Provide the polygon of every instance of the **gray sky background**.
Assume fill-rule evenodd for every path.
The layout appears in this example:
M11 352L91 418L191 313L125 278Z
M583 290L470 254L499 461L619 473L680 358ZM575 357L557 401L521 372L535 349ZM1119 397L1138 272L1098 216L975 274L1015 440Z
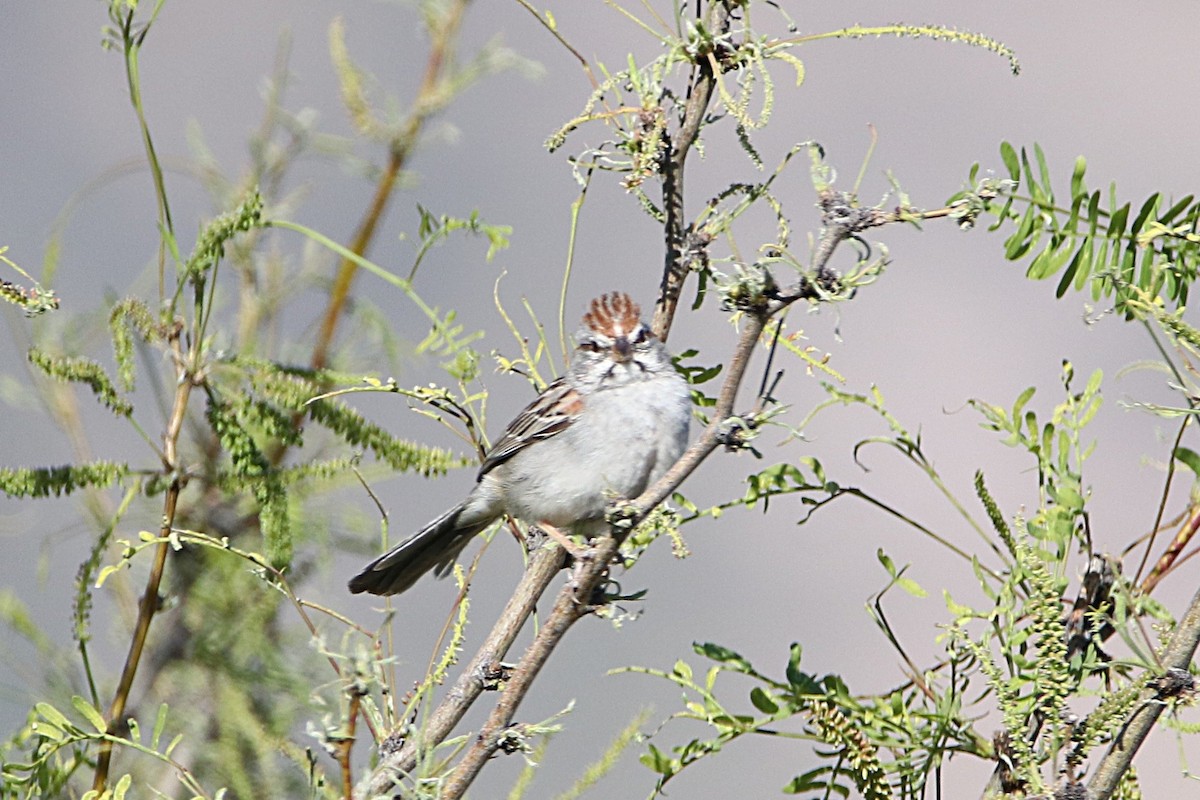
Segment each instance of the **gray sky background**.
M861 193L867 203L887 192L890 170L917 206L936 207L961 186L973 161L1002 172L998 143L1042 144L1064 192L1075 155L1086 154L1093 189L1115 181L1121 196L1137 203L1153 190L1180 198L1200 186L1195 150L1198 5L1191 3L784 3L803 33L898 21L931 22L992 36L1016 50L1024 71L1016 78L995 54L957 44L893 39L821 42L796 51L808 70L799 90L786 69L776 69L777 104L772 126L754 140L770 166L796 141L819 140L846 188L857 173L874 124L880 138ZM1054 284L1027 281L1022 266L1003 262L1000 235L932 223L922 232L896 227L878 232L894 260L887 274L848 304L792 319L857 392L877 384L894 414L916 431L953 492L970 502L972 473L982 467L1007 514L1037 501L1032 464L982 429L965 401L976 397L1008 406L1031 383L1042 417L1058 402L1060 361L1073 361L1080 385L1095 368L1104 368L1106 404L1092 430L1102 444L1088 468L1096 549L1116 550L1152 524L1172 428L1122 402L1171 400L1160 373L1118 371L1156 353L1145 334L1110 317L1085 325L1085 297L1053 298ZM630 663L668 669L697 640L725 643L771 674L782 672L790 641L803 642L808 672L840 671L857 691L880 691L903 681L895 656L873 627L862 606L887 580L874 555L882 547L931 593L924 601L894 594L888 610L918 664L937 658L936 626L948 620L940 589L974 598L971 571L880 513L845 499L798 528L799 503L783 497L768 516L743 511L685 530L693 556L680 562L659 546L623 584L650 590L641 618L618 631L591 620L571 632L520 715L542 720L576 699L533 795L546 797L566 787L643 705L654 704L656 721L679 709L677 692L664 681L605 672ZM480 241L459 240L429 256L416 286L424 298L489 333L486 347L513 348L490 298L497 275L510 308L525 296L546 320L554 319L575 186L565 156L601 139L601 129L584 130L553 155L541 147L546 136L580 111L590 89L575 61L517 3L477 3L467 21L464 54L495 35L542 68L539 78L509 71L469 90L436 125L395 202L372 258L398 270L409 263L416 202L434 211L513 225L512 247L487 264ZM239 174L281 30L293 40L288 108L315 108L323 131L349 133L328 54L328 22L342 14L352 55L393 95L407 99L418 81L426 47L407 3L169 2L143 54L144 98L158 151L168 162L188 156L188 126L196 126L227 173ZM54 220L74 192L115 166L142 158L119 55L99 49L103 3L2 3L8 55L0 69L0 244L17 263L36 273ZM157 238L149 175L137 169L85 196L65 227L57 289L68 312L97 311L148 276ZM0 588L13 588L51 636L69 638L71 581L94 535L66 503L0 502ZM658 228L610 178L597 177L584 210L567 319L573 325L590 296L618 287L651 305L662 259ZM882 448L866 451L867 474L848 458L854 440L886 431L861 411L835 411L806 430L808 442L777 449L771 432L760 442L769 461L817 456L837 479L871 489L968 547L974 535L926 482ZM774 796L787 781L815 765L796 742L742 741L709 763L690 768L670 788L674 797ZM65 437L30 407L21 390L28 323L7 305L0 312L9 345L0 349L0 397L16 403L0 412L0 462L7 466L64 463L73 457ZM628 51L652 58L657 43L603 3L572 0L550 4L563 34L590 59L620 69ZM329 163L310 162L298 172L308 195L296 219L344 242L368 199L370 184ZM457 500L473 478L466 470L432 484L404 475L376 487L391 510L393 535L401 535ZM404 666L417 676L454 594L450 584L426 581L399 602L398 636L421 644ZM18 724L46 669L16 642L0 651L0 730ZM731 181L759 178L722 129L711 132L706 160L691 163L690 209ZM471 633L480 637L521 569L511 542L498 538L476 579ZM722 360L735 337L712 302L679 320L670 344ZM701 507L739 492L751 457L716 455L685 488ZM358 561L346 556L331 560L304 592L365 622L375 619L370 598L350 598L342 588ZM195 180L173 171L167 183L183 239L214 211ZM390 400L363 406L399 435L454 445L443 432ZM101 411L93 413L95 452L145 463L149 453ZM414 344L425 335L423 322L401 296L365 274L357 287L395 310L396 333ZM803 166L779 185L799 241L817 222ZM493 433L529 398L522 380L488 375ZM631 754L595 797L644 797L654 780ZM945 769L947 796L976 797L989 769L956 760ZM822 397L818 385L793 366L780 391L799 416ZM1142 775L1178 775L1172 735L1159 731L1142 763ZM514 759L490 766L475 795L498 796L522 765ZM1177 612L1197 582L1194 564L1168 580L1161 597ZM439 379L434 358L395 375L402 385ZM705 732L673 722L655 742L663 749ZM124 642L107 646L106 681L116 675ZM296 354L311 346L312 324L296 322ZM766 225L739 235L746 251L768 234ZM347 513L370 515L368 499L358 496ZM158 520L130 520L126 537Z

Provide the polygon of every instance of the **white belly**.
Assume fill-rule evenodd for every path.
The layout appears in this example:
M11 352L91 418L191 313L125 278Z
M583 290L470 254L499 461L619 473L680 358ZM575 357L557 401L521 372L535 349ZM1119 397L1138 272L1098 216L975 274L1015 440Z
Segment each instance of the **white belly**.
M532 523L545 522L561 527L602 518L606 506L617 498L635 499L674 463L686 446L691 406L686 383L682 380L629 383L589 395L585 412L566 430L521 452L485 478L499 477L507 513Z

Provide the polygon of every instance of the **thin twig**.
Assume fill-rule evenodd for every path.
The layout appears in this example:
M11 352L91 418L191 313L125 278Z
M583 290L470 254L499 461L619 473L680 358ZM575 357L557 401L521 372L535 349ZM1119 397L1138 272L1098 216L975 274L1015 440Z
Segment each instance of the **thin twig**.
M121 727L132 684L140 662L151 622L160 605L159 589L164 572L169 546L164 540L156 546L154 557L144 593L139 603L138 615L126 660L106 720L108 734L116 736ZM184 422L193 382L184 361L180 341L181 329L176 327L171 334L170 343L175 354L178 373L174 403L164 437L163 470L166 475L177 475L171 481L166 491L160 536L165 538L169 536L173 527L183 479L178 476L178 459L177 446ZM112 742L107 739L100 746L92 788L101 794L105 789L112 756Z
M368 781L367 797L391 791L397 777L412 770L420 755L445 739L482 691L481 670L503 657L561 564L562 552L556 548L536 553L524 579L482 647L420 733L389 756L386 741L379 749L385 754ZM496 747L496 737L485 734L507 724L548 656L567 629L584 614L574 597L589 597L596 590L620 542L609 536L596 550L594 559L582 567L583 575L560 593L551 616L541 629L508 684L482 735L453 773L444 790L444 797L461 797ZM715 87L702 66L664 175L664 204L668 210L667 233L668 251L663 284L652 327L659 338L666 339L687 271L679 264L683 234L682 173L687 152L694 143ZM656 485L677 486L716 445L716 437L704 436ZM743 370L763 324L757 319L752 331L743 333ZM729 15L722 3L713 3L723 27ZM642 515L668 495L669 488L662 495L643 507ZM730 409L736 392L736 384L727 400Z
M532 14L545 29L578 60L594 90L598 88L599 84L587 59L573 46L567 40L558 29L557 25L553 25L536 9L526 0L516 0L516 2Z
M1166 475L1163 482L1163 488L1150 534L1134 577L1134 583L1140 581L1152 552L1157 535L1161 528L1167 505L1170 496L1177 460L1174 455L1181 445L1183 437L1191 421L1191 415L1185 415L1180 424L1171 449L1171 457L1168 461ZM1166 363L1171 364L1168 354L1151 332L1152 338L1158 347ZM1178 377L1180 385L1184 385L1183 378ZM1189 400L1189 406L1193 406L1195 401Z
M358 267L354 261L344 258L339 266L322 319L310 363L312 369L319 370L327 366L329 353L336 330L342 318L346 302ZM403 166L407 150L392 147L386 165L379 178L372 200L351 241L350 248L355 254L363 256L367 251L388 204L397 178Z
M587 557L578 561L571 581L559 592L551 613L512 672L500 698L480 732L441 787L444 800L460 799L504 741L517 709L556 646L574 623L591 613L624 537L654 508L666 499L725 439L725 422L731 415L750 360L767 320L802 297L815 297L830 273L827 265L838 245L864 228L886 223L881 213L837 216L844 209L835 202L826 202L821 238L814 260L816 290L807 282L795 288L801 290L764 299L756 306L743 309L742 330L708 425L702 435L652 487L620 509L621 523L592 547ZM698 66L681 125L664 169L664 199L667 254L662 285L653 324L655 334L666 340L688 269L680 262L684 239L682 174L687 154L696 139L716 85L710 67ZM491 645L487 643L422 730L390 756L388 742L383 743L381 765L371 776L368 796L392 792L399 776L412 771L421 753L427 753L448 735L482 689L478 670L493 662ZM509 644L527 617L513 598L488 642L498 637L500 624L508 626L503 636ZM722 1L710 5L710 30L725 30L730 11ZM534 603L558 567L554 566L535 588L527 575L521 587L537 590L528 599ZM835 201L841 198L831 193L822 200Z
M659 297L651 327L655 334L665 342L668 338L678 303L689 269L682 259L685 238L684 193L684 173L687 156L695 142L706 116L716 85L716 78L706 60L699 60L694 69L694 78L681 125L674 138L664 136L668 155L663 172L663 203L665 215L665 236L666 252ZM715 1L710 4L709 30L721 34L728 28L730 13L724 2Z
M559 594L551 614L514 670L501 698L473 743L444 784L441 795L442 800L459 800L486 763L498 750L521 702L549 656L570 627L593 610L591 599L597 596L625 536L659 504L669 497L682 483L724 440L725 422L731 415L752 355L768 320L808 293L794 291L748 311L743 317L743 327L711 416L711 422L699 438L656 483L622 509L623 525L597 543L588 558L579 562L573 579ZM840 206L826 212L813 266L819 280L827 273L829 260L841 242L856 235L859 230L878 224L868 213L849 218L838 213Z
M1200 506L1192 506L1184 524L1141 584L1139 590L1146 595L1151 594L1157 585L1176 565L1177 560L1182 552L1200 530Z

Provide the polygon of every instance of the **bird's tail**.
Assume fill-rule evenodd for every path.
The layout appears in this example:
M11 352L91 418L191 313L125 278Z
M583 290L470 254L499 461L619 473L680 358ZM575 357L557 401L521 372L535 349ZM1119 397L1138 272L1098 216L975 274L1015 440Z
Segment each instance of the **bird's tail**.
M349 590L355 594L365 592L377 595L394 595L405 591L432 568L438 577L443 577L469 541L489 524L490 520L459 527L459 519L463 509L461 505L453 508L431 522L422 529L368 564L349 581Z

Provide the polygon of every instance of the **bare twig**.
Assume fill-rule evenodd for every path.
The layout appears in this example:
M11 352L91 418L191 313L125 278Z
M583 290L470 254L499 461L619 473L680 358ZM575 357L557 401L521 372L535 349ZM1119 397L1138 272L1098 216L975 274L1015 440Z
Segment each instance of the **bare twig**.
M866 228L895 221L879 210L857 209L850 198L828 190L822 193L823 229L811 272L794 286L742 308L742 329L707 428L665 475L639 497L618 509L619 522L577 563L572 579L558 594L553 609L508 679L500 698L480 732L441 787L441 798L452 800L462 797L484 766L505 741L517 709L556 646L575 623L592 612L624 537L675 490L726 439L725 422L732 414L751 357L768 320L798 299L820 297L837 278L827 265L838 245ZM487 641L423 729L389 755L389 741L381 744L382 762L369 779L367 796L392 792L399 776L411 771L420 757L446 738L482 689L480 671L504 653L557 569L561 555L556 549L554 564L541 563L546 571L534 578L528 574ZM682 179L687 153L694 144L715 89L715 77L703 61L696 68L682 123L663 169L667 257L653 325L656 335L666 339L689 268L680 259L685 236ZM710 30L723 31L728 27L729 11L724 2L717 0L710 5Z
M562 563L562 551L557 548L536 552L529 570L483 646L419 734L388 756L387 741L379 749L385 754L368 781L367 797L391 791L397 776L413 769L421 752L432 748L448 735L482 691L481 670L503 657ZM592 559L583 563L575 580L560 592L553 610L503 690L502 697L477 740L450 777L442 792L445 798L461 797L499 743L495 734L507 725L547 658L570 626L590 610L575 599L593 596L621 542L610 535L597 546ZM695 140L714 89L712 78L701 71L687 108L664 179L665 204L668 210L667 232L668 252L663 286L654 319L654 331L665 340L687 271L678 259L683 238L682 172L687 153ZM664 498L716 447L716 423L652 489L632 504L641 518ZM730 371L726 384L733 387L721 395L731 409L739 381L764 322L756 317L742 334L740 351L744 353L736 379L729 381L735 370ZM723 24L729 15L722 3L714 3Z
M1177 561L1182 552L1200 530L1200 506L1193 506L1189 511L1185 521L1176 535L1160 557L1139 588L1142 593L1149 595L1163 578L1177 565ZM1148 545L1146 552L1150 553Z
M668 338L681 292L689 270L688 265L682 258L685 238L684 193L684 174L686 159L698 135L716 87L717 76L713 74L708 61L699 58L693 70L694 76L689 97L684 110L683 121L673 139L663 135L668 149L663 171L663 200L666 219L664 227L666 250L663 274L652 326L654 333L665 342ZM710 3L708 29L721 34L728 29L730 13L724 2L715 0Z
M338 325L343 316L343 311L358 267L354 261L343 259L336 274L319 330L310 363L313 370L319 370L327 366L329 351ZM372 200L351 241L350 248L357 255L363 256L367 251L385 211L397 178L405 161L406 151L393 147L389 153L388 162L380 176Z
M535 17L542 26L561 44L565 47L580 64L593 88L597 88L599 84L587 59L573 46L567 40L559 30L557 26L553 24L526 0L515 0L519 4Z
M743 318L743 326L707 428L668 472L636 499L621 508L622 526L614 526L610 535L596 543L589 558L579 562L574 578L559 594L553 610L513 672L501 698L477 738L444 784L441 796L443 800L460 799L490 757L497 751L521 701L555 647L573 624L593 611L592 599L598 595L624 537L658 505L671 495L705 458L724 441L725 421L730 417L752 355L768 319L808 293L802 290L807 285L804 279L788 293L747 311ZM879 224L878 215L865 214L849 217L840 213L842 206L838 202L823 203L827 208L813 266L818 283L830 275L828 263L839 244L865 228ZM832 194L822 200L837 200L838 196Z

